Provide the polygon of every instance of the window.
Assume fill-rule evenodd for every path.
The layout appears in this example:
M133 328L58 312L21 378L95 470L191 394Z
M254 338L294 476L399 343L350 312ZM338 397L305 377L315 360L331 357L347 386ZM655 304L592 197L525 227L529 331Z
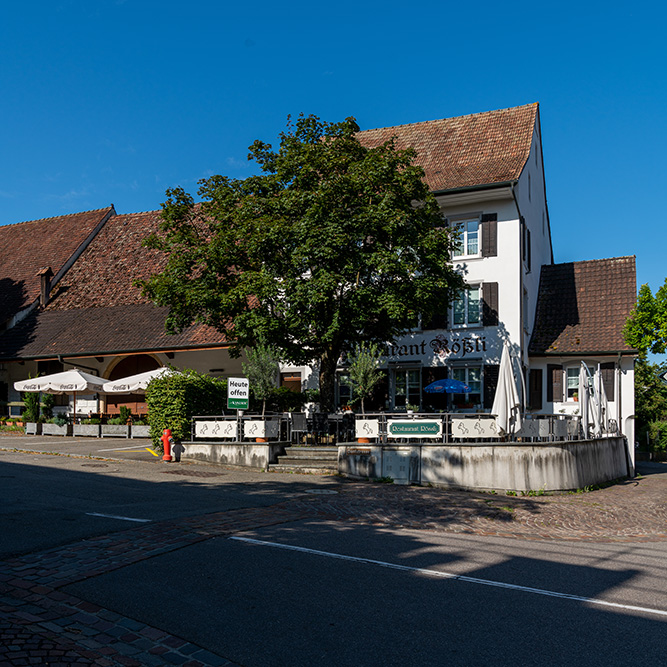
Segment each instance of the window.
M408 404L419 407L421 403L421 369L394 369L394 408L406 408Z
M578 400L579 394L579 382L580 366L570 367L566 369L566 400ZM590 376L588 379L588 383L589 387L592 386L592 377L595 370L589 367Z
M301 392L301 374L296 372L284 372L280 374L280 387L286 387L292 391L297 392Z
M452 400L455 405L467 405L472 404L477 405L481 405L482 387L482 374L480 366L468 366L466 367L458 367L452 368L452 378L463 382L469 386L472 391L468 393L456 394L452 394Z
M452 315L451 322L454 327L479 326L481 322L481 309L480 286L477 285L461 292L459 296L452 302Z
M456 221L453 223L454 229L458 236L455 247L452 254L453 257L472 256L478 255L480 251L479 244L479 219L473 219Z

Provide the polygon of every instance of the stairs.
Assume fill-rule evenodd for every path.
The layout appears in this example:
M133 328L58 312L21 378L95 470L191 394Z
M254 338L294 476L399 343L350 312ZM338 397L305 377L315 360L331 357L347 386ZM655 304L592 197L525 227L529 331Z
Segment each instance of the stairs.
M338 474L338 448L334 446L291 446L285 448L285 455L278 455L278 463L268 465L269 472L276 472L310 474L329 475Z

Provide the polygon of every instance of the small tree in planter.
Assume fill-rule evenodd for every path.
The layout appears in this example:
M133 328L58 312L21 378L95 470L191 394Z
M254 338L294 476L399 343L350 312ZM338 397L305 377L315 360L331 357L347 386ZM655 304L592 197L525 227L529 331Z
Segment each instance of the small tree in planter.
M279 371L279 360L276 351L271 347L261 342L253 349L247 349L246 354L248 361L242 364L243 370L249 381L252 392L256 399L262 401L262 415L264 417L267 399L276 391L276 381Z
M55 402L55 396L52 394L44 394L42 397L41 407L42 417L47 421L53 418L53 409Z
M23 415L25 422L35 423L39 420L40 406L40 392L25 392L23 399L25 407Z
M348 371L350 380L352 384L354 395L352 402L353 404L360 400L362 415L365 414L364 402L366 398L370 397L382 377L382 372L379 367L382 354L380 348L377 344L373 343L369 345L357 345L353 354L349 357L350 365Z

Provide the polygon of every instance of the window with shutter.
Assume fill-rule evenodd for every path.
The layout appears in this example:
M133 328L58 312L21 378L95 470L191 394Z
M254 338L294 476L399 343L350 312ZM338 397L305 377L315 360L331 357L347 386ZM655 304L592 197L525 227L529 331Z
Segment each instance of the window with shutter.
M543 369L530 369L529 376L529 408L533 410L541 410L543 406L542 401Z
M483 326L497 326L499 321L498 308L498 283L494 282L482 283L482 294L483 304L482 308L483 318Z
M563 402L563 373L562 366L549 364L547 367L547 375L548 379L547 390L547 402Z
M482 257L494 257L498 255L497 246L497 213L490 213L481 215L482 243Z

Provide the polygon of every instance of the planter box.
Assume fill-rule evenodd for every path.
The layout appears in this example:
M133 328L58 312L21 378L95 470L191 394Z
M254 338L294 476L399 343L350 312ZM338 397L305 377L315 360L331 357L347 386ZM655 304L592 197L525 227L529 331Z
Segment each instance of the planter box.
M29 422L25 424L25 433L28 435L40 435L42 432L42 423L33 423Z
M73 435L75 436L96 437L100 437L101 425L99 424L75 424L73 427Z
M150 425L131 425L130 436L132 438L150 438Z
M101 436L104 437L129 438L129 433L130 427L127 425L115 425L103 424L101 427Z
M63 426L59 426L55 424L46 423L42 425L42 435L54 435L67 436L71 434L71 425L67 424Z

